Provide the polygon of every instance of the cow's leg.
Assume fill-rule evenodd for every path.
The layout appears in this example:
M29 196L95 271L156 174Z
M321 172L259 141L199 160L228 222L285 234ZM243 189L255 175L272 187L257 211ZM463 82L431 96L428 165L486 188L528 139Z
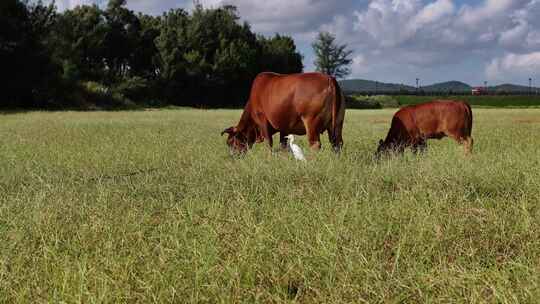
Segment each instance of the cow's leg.
M419 147L420 153L425 153L427 149L427 143L425 139L422 139L420 143L419 142Z
M426 143L424 139L418 139L412 146L412 152L415 154L419 153L417 152L424 153L427 147Z
M310 147L312 150L316 150L316 151L320 150L321 146L320 139L320 134L316 131L308 131L308 139Z
M280 133L280 148L282 151L286 151L287 149L287 139L284 137L288 135L288 134L281 132Z
M416 143L412 145L411 148L412 153L416 155L417 154L418 154L419 145Z
M452 138L459 143L457 144L463 145L465 151L465 155L469 155L472 153L473 141L472 137L468 136L463 136L457 135L457 132L452 132L452 134L448 136Z
M330 144L331 143L334 150L334 152L338 153L340 152L343 145L343 141L342 137L341 132L340 130L336 130L336 132L335 137L331 128L327 129L327 131ZM343 126L338 126L338 128L341 128Z
M407 143L402 143L398 144L398 145L396 149L396 152L401 155L405 153L405 149L410 145Z
M273 147L273 140L272 136L273 134L270 129L271 129L271 127L268 122L266 122L262 125L261 130L262 134L266 141L270 149L270 151Z
M316 151L320 150L321 146L320 139L320 133L318 129L317 130L318 122L318 118L308 120L304 120L304 123L308 139L309 144L311 149Z
M464 147L466 156L467 155L471 155L472 154L473 146L473 142L474 144L473 138L469 136L470 137L465 138L463 142Z

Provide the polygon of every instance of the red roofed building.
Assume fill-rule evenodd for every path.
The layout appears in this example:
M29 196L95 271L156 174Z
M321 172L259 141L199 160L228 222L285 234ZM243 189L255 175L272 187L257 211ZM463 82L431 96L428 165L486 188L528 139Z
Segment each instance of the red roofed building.
M473 87L471 91L472 95L486 95L487 93L487 91L485 87Z

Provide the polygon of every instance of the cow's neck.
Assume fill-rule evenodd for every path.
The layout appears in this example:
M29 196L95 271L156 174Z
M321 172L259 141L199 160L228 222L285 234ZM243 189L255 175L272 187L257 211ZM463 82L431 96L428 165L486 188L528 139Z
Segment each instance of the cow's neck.
M237 130L240 132L246 131L249 127L253 125L253 123L254 123L250 113L250 106L248 102L243 112L239 122L237 126Z

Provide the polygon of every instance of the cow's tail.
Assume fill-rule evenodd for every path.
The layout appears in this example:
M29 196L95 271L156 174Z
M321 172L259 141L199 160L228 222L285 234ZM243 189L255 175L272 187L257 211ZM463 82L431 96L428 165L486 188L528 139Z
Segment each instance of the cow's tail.
M474 141L471 135L472 133L473 119L473 115L471 107L468 102L464 102L465 106L466 106L467 116L467 124L466 129L467 127L466 133L466 137L464 143L465 151L466 155L471 155L473 149Z
M333 90L334 94L334 100L332 104L332 128L331 133L333 147L336 152L339 152L343 144L342 139L342 123L341 119L340 114L342 107L345 107L345 100L343 94L339 85L337 81L334 77L331 77L331 86Z
M467 109L468 123L467 134L470 138L471 137L473 124L473 116L471 107L469 103L465 102L464 103Z

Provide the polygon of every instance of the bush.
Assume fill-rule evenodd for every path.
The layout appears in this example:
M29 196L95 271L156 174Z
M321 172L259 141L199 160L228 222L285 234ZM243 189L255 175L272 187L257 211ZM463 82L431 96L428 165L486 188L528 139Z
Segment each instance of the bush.
M144 100L144 106L151 106L155 107L163 105L151 98L147 98L148 86L145 86L145 82L143 82L137 80L129 80L120 84L109 86L99 82L91 81L71 81L63 80L59 86L55 88L55 98L53 102L50 102L49 108L54 109L60 109L67 108L72 109L95 110L132 109L140 106L133 100Z
M124 95L119 87L112 89L98 82L89 81L81 83L82 95L77 105L86 108L116 109L119 108L131 108L135 106L135 104L131 99Z
M106 86L100 83L92 81L82 82L82 87L86 92L90 94L101 95L109 95L110 91L109 87Z
M151 89L151 85L148 80L141 77L136 76L134 77L128 78L119 83L114 89L115 93L119 94L130 100L137 101L145 101L151 98L152 94Z
M380 104L382 108L392 108L399 107L400 105L396 98L392 96L384 95L374 95L376 96L372 96L368 97L368 99Z
M399 103L394 97L385 95L368 96L358 95L350 95L346 97L347 107L353 109L379 109L384 108L399 107Z

